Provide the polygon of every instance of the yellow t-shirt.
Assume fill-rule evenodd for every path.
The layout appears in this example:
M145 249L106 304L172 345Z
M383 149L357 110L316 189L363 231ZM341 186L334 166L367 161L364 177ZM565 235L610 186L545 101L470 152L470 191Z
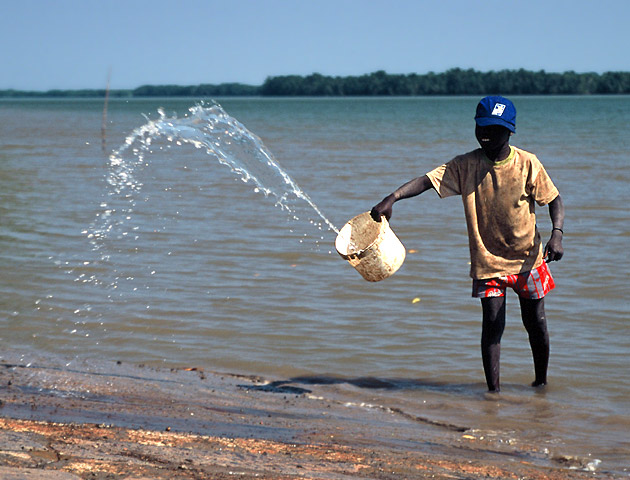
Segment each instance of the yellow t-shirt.
M541 237L536 226L535 203L542 206L554 200L559 193L542 165L535 155L512 146L509 158L497 163L490 161L480 149L456 157L449 162L431 171L427 175L441 198L456 195L462 196L468 231L471 260L470 276L475 279L487 279L529 271L540 266L543 260Z

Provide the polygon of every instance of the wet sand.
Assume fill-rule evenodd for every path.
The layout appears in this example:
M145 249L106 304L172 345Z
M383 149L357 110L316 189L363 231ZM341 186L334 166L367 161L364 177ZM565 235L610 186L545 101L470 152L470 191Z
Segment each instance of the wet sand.
M50 365L45 363L25 365L4 358L0 366L0 478L7 479L254 479L341 479L358 478L383 479L420 478L449 479L566 479L621 478L601 472L588 471L588 466L570 457L542 460L533 447L525 452L500 450L464 427L434 422L376 406L347 404L335 398L327 386L283 381L270 382L257 377L209 372L192 367L167 370L119 363L95 368L86 364Z

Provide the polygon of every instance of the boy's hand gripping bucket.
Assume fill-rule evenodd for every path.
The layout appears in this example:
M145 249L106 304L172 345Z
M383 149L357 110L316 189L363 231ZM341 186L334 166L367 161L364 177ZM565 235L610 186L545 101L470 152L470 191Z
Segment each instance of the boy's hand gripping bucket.
M335 247L340 256L345 259L368 281L376 282L385 279L397 271L403 263L406 255L405 247L391 229L387 220L383 216L380 222L375 222L368 211L351 219L340 231L335 242Z

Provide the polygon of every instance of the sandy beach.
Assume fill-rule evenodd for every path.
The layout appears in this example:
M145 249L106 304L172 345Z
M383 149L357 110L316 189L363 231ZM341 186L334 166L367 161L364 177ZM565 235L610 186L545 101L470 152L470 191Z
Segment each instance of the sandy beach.
M408 418L402 413L371 405L350 405L333 399L326 385L308 385L304 382L272 381L256 377L203 371L195 366L167 369L118 363L100 368L71 363L62 367L39 364L20 364L3 359L0 370L0 479L220 479L224 478L265 479L433 478L438 479L567 479L620 478L593 469L568 456L544 460L533 450L517 453L504 451L473 432L455 425L433 423L422 418Z

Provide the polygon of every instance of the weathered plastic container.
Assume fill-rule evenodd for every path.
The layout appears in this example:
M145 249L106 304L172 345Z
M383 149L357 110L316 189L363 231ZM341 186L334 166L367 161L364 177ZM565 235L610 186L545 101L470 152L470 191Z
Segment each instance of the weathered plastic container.
M367 281L376 282L384 279L394 274L403 263L406 255L405 247L391 229L387 220L383 216L380 222L373 221L369 211L352 218L340 231L335 242L335 247L340 256L348 261Z

